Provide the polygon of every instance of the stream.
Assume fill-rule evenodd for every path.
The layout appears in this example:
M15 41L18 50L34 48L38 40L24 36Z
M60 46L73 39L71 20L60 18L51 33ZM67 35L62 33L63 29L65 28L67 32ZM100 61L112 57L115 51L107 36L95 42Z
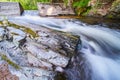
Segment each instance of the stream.
M91 19L87 21L84 21L88 19L64 19L54 18L50 17L50 18L39 17L38 12L36 11L25 11L23 15L19 17L8 17L8 20L12 22L12 21L16 21L16 23L25 24L31 23L30 24L38 25L53 29L66 32L69 32L75 35L79 35L81 40L77 46L76 55L73 57L72 58L68 66L64 69L64 74L61 76L63 76L67 79L66 80L120 80L120 41L120 29L119 31L120 25L120 21L116 20L113 20L113 22L117 22L114 24L112 24L112 19L109 23L109 20L108 22L104 20L103 22L100 22L98 18L98 20ZM59 79L56 80L64 80L64 79Z

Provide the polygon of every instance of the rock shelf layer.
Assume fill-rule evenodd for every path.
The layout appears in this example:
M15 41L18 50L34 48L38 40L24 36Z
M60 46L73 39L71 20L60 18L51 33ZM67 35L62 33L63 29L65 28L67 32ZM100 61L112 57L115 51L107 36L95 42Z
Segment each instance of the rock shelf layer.
M54 80L54 76L56 75L56 72L63 72L65 67L68 65L69 61L71 58L75 53L74 51L76 47L77 42L79 39L79 37L72 34L54 30L47 28L39 26L32 24L23 24L15 22L16 21L8 22L7 20L3 20L5 21L0 22L0 53L1 55L5 55L7 57L2 58L4 56L1 56L1 62L2 61L6 61L9 65L10 69L9 69L11 73L16 75L19 79L20 80ZM8 59L5 59L6 58Z

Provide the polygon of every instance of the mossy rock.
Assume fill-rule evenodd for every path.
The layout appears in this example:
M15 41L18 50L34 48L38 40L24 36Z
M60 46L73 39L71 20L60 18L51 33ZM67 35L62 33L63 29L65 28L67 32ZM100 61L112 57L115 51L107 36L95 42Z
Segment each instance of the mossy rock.
M14 67L16 69L20 69L20 66L13 62L9 59L8 59L6 55L1 54L1 59L5 61L10 65Z
M115 0L117 1L114 1L111 7L111 11L118 13L120 13L120 0Z
M107 15L108 18L120 18L120 0L115 0L112 4L112 5L108 14Z

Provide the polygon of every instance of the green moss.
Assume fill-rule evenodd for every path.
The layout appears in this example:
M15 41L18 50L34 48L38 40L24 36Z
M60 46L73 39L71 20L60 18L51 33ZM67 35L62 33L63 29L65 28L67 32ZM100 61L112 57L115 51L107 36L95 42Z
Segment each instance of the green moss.
M0 21L0 25L2 25L2 21Z
M116 7L116 6L120 5L120 0L117 0L113 2L112 7Z
M5 60L8 64L12 66L16 69L20 69L20 66L16 64L7 58L7 56L2 54L1 56L2 60Z
M111 11L115 13L115 16L119 17L120 11L120 0L116 0L112 3L111 10Z
M62 31L62 34L70 38L70 39L77 40L78 40L78 36L73 35L70 33L63 33Z
M34 38L38 37L39 35L35 32L29 28L25 27L26 26L21 26L11 23L9 23L9 26L12 27L19 29L25 32Z
M38 37L38 36L34 31L29 28L24 28L23 31L29 34L34 38Z
M33 38L39 37L39 35L31 29L24 26L21 26L8 22L8 26L11 27L15 27L13 28L19 29L25 32L31 36ZM3 25L2 20L1 22L0 20L0 24ZM14 33L13 33L15 35L19 35ZM3 26L3 27L4 27L5 26Z
M107 18L113 18L115 17L111 14L107 15Z
M88 15L90 10L91 10L91 6L87 7L85 11L83 11L81 15L84 16Z

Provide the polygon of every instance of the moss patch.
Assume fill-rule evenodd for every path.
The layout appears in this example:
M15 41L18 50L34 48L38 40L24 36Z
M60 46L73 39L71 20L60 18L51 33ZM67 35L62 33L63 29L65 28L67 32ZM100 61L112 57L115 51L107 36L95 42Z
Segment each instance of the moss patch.
M24 26L21 26L8 22L8 26L10 27L14 27L14 28L22 30L22 31L27 33L28 34L33 38L39 37L39 35L31 29ZM3 25L2 20L1 22L0 20L0 24ZM3 27L4 27L5 26L3 26Z
M113 2L111 9L111 11L113 11L117 13L120 13L120 0L117 0Z
M16 69L20 69L20 66L16 64L10 60L8 59L6 55L1 54L1 59L5 61L10 65L14 67Z
M78 36L73 35L70 33L61 33L64 35L70 38L70 39L77 40L78 40Z

